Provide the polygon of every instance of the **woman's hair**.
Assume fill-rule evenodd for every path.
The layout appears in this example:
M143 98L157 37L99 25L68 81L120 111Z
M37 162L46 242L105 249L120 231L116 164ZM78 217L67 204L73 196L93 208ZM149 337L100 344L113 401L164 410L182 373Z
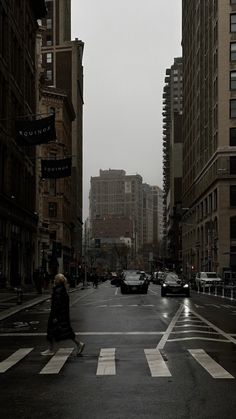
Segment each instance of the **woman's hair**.
M62 274L60 273L56 275L55 274L54 283L57 284L62 284L66 285L67 281L66 277Z

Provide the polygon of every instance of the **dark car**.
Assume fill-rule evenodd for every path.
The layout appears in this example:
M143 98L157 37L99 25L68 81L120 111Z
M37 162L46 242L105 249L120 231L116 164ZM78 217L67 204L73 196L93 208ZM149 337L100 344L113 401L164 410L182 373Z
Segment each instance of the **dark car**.
M138 271L132 271L126 270L128 271L124 271L121 280L120 288L122 294L133 292L147 293L148 289L149 282L147 277L144 272Z
M190 294L190 289L189 284L183 281L176 273L171 272L167 274L165 279L161 287L161 296L163 297L167 295L165 294L182 294L189 298Z

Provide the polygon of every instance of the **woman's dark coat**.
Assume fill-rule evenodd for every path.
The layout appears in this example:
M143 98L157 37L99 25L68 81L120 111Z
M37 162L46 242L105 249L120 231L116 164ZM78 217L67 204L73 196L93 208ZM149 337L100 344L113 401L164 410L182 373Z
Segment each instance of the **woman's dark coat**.
M48 321L47 334L47 339L50 341L56 340L57 341L68 339L75 339L75 334L72 328L70 323L69 306L69 297L65 287L63 284L58 284L53 287L52 295L51 300L51 310Z

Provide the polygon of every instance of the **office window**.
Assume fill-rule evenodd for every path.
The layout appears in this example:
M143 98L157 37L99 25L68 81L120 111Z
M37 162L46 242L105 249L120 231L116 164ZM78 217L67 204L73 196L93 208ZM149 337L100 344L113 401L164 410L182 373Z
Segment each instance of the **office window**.
M236 185L230 185L230 204L231 208L232 206L236 206Z
M231 156L230 159L230 172L231 176L233 173L235 176L236 172L236 156Z
M231 101L230 99L230 118L236 118L236 99L232 99Z
M231 71L230 74L230 90L235 90L236 88L236 71Z
M230 60L232 61L236 60L236 42L232 42L230 45Z
M236 0L231 0L231 4L236 4Z
M47 53L46 56L46 62L48 63L52 63L52 53Z
M51 202L49 202L48 205L48 216L51 217L56 217L57 215L57 203Z
M236 128L230 128L230 146L236 146Z

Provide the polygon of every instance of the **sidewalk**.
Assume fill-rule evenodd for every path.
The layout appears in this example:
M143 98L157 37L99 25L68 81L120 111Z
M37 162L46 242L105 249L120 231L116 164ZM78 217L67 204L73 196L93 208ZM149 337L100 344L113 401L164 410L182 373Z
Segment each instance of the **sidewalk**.
M23 292L21 296L21 302L19 305L17 292L13 289L0 289L0 321L5 319L10 316L15 314L18 312L31 307L35 305L39 304L45 301L51 297L51 289L43 290L42 294L38 294L34 289ZM83 284L79 283L75 288L69 288L69 294L83 288Z

